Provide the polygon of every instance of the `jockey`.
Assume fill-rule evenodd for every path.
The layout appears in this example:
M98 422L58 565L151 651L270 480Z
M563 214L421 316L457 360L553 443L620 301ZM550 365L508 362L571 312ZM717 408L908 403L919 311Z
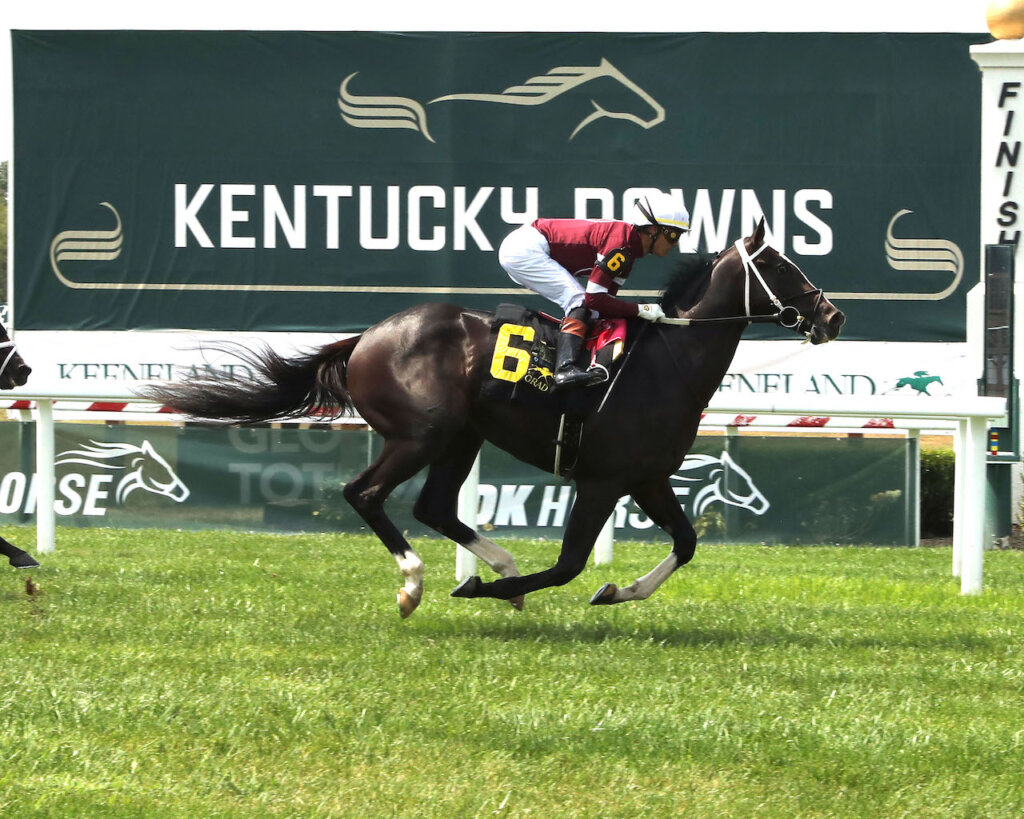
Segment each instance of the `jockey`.
M538 219L515 230L505 238L498 250L499 262L512 280L559 305L564 313L558 338L554 389L598 384L607 379L607 372L600 368L583 370L576 364L591 320L599 316L607 318L643 318L653 322L665 315L658 303L638 304L617 298L616 294L628 277L635 259L651 254L664 258L689 228L689 214L683 205L671 196L660 192L639 198L626 221L561 219ZM585 289L576 276L587 277Z

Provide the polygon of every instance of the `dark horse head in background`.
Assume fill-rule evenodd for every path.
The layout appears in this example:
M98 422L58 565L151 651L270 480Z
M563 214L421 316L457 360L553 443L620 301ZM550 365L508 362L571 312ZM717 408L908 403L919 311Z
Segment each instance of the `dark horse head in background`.
M672 572L692 559L697 537L674 492L670 481L694 441L702 413L726 374L743 331L751 320L780 321L817 344L836 338L846 318L792 262L765 242L763 220L752 236L739 241L664 294L664 310L676 325L631 323L632 347L605 401L585 417L574 477L578 489L557 562L548 569L521 577L510 553L457 519L457 495L485 438L525 462L551 472L561 413L560 401L511 402L486 389L494 356L493 315L448 304L421 304L382 321L362 334L289 359L268 351L237 350L257 374L252 378L207 374L141 392L193 417L245 423L356 411L385 441L377 460L344 487L344 496L393 554L406 580L398 600L402 616L412 613L422 597L423 563L385 513L384 502L393 489L426 467L429 473L413 511L417 519L476 554L501 576L489 583L472 576L453 592L455 596L504 598L521 608L525 593L568 582L582 571L598 534L621 496L631 495L643 511L673 539L672 552L654 570L624 589L606 583L590 601L602 604L647 598Z
M25 385L32 369L25 363L7 332L6 328L0 325L0 390L6 390Z
M8 390L25 385L32 369L25 363L4 327L0 324L0 390ZM8 557L11 565L17 568L33 568L39 565L33 558L4 539L0 536L0 554Z

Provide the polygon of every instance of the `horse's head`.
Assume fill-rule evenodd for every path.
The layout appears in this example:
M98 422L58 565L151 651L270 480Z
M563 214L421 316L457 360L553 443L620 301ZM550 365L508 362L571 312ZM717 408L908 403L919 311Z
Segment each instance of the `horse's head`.
M5 328L0 324L0 390L8 390L25 384L31 372L31 368L24 361L9 337Z
M796 264L765 241L765 225L763 217L751 236L737 242L719 256L715 263L714 274L728 275L734 282L744 316L780 315L779 323L807 336L812 344L820 344L837 338L845 321L845 316L823 293L821 289L812 285Z

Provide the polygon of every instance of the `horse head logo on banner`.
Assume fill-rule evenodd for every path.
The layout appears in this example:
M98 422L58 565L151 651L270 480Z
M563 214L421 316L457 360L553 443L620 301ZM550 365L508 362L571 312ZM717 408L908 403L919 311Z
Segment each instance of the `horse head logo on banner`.
M154 494L165 496L178 503L184 502L190 495L190 491L164 458L158 454L148 440L139 445L90 441L81 448L63 451L55 461L55 465L72 464L85 465L111 471L125 471L116 488L116 501L122 504L129 494L140 488ZM114 463L123 458L124 464Z
M523 84L510 87L499 93L458 93L443 95L427 102L427 106L449 101L465 101L517 106L541 106L555 101L585 85L586 110L569 135L569 141L591 123L604 118L628 121L647 130L665 121L664 107L642 88L627 77L605 58L597 66L562 66L553 68L545 74L529 78ZM436 141L429 131L426 107L416 100L398 96L362 96L350 90L351 81L359 72L352 72L341 82L338 103L342 118L349 126L371 129L405 129L417 131L432 143Z
M754 483L750 475L737 464L724 450L720 458L709 455L688 455L682 465L672 477L672 481L683 485L675 491L685 498L683 505L689 507L693 517L699 517L714 502L740 507L758 515L763 515L770 507L770 503Z

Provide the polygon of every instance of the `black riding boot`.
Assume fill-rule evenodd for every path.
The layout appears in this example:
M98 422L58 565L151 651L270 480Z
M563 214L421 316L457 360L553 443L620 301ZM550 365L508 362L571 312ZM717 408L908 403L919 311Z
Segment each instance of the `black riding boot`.
M587 326L586 319L589 311L584 308L578 308L571 311L562 322L556 349L557 358L553 389L562 389L580 386L590 386L603 382L607 375L600 370L583 370L576 363L583 344Z

